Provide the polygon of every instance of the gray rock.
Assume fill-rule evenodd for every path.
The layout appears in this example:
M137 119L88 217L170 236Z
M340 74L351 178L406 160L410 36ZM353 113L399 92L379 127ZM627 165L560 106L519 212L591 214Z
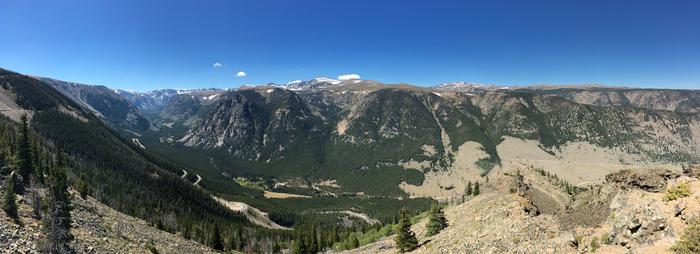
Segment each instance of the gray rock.
M613 227L610 233L611 241L615 244L628 247L629 249L632 245L645 244L650 244L667 234L673 234L672 230L668 225L666 218L658 208L649 201L643 201L636 205L635 208L625 213L618 215L614 221Z

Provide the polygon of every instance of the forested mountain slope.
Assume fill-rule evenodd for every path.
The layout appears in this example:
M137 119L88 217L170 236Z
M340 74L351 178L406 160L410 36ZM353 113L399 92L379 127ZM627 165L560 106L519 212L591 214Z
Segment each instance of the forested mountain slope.
M111 125L118 129L123 129L141 131L145 131L152 127L150 121L136 108L127 100L108 88L103 86L94 86L68 82L47 78L37 78L43 82L50 85L55 89L78 104L84 109L94 114L103 119Z
M47 84L37 79L8 71L0 70L1 95L5 100L12 99L19 108L1 113L11 116L20 110L31 118L30 126L37 140L37 148L44 152L42 156L47 160L53 160L57 153L66 153L68 157L68 178L72 185L82 184L87 185L83 189L102 203L126 214L141 218L165 231L182 234L187 237L209 245L215 225L223 236L249 239L250 243L270 245L264 248L272 248L271 244L287 234L277 233L251 225L244 216L228 209L212 198L210 193L181 178L182 167L154 155L123 139L107 126L96 116ZM16 122L2 116L3 128L8 128L10 134L7 138L11 140ZM3 161L8 160L4 156L10 153L11 145L3 148Z

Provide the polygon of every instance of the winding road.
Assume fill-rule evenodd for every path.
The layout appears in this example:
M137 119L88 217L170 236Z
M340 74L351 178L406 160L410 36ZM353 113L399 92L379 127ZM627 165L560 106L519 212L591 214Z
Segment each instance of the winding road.
M222 198L217 197L212 195L212 199L213 198L229 209L233 211L241 213L246 216L249 221L255 224L268 228L272 229L291 230L291 228L285 227L280 225L269 219L268 214L246 204L241 202L230 201ZM199 174L196 174L197 179L192 185L199 187L199 183L201 182L202 178ZM187 170L182 170L183 172L181 178L185 179L188 174Z
M202 179L202 177L200 175L196 174L197 179L196 180L193 184L193 185L198 186L199 186L199 184ZM183 169L183 173L181 177L183 179L185 179L188 174L188 172L187 171Z
M200 185L198 185L202 179L202 177L200 175L196 174L197 178L197 179L193 184L193 185L198 186Z

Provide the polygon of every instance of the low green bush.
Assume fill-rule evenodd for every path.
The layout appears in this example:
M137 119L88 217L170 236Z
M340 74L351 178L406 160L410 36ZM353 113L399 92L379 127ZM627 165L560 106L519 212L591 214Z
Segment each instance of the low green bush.
M690 196L692 193L686 183L680 183L676 185L668 188L663 198L665 202L666 201L671 201L676 200L676 199Z

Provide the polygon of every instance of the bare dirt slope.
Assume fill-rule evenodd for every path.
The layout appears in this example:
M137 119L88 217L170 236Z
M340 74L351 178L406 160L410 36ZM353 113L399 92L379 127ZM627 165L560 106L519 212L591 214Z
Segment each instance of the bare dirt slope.
M641 155L629 153L617 148L604 148L585 142L570 142L550 151L545 151L537 140L528 140L505 136L497 148L502 163L501 168L506 169L525 167L544 170L574 185L583 187L603 183L606 175L624 169L644 169L659 168L680 171L681 165L654 161ZM465 142L454 154L454 161L448 168L429 171L425 174L425 179L421 185L414 185L402 183L398 186L413 197L431 197L441 201L446 201L460 197L464 192L467 182L486 181L480 174L482 170L474 163L488 156L481 145L475 142ZM410 161L400 164L408 169L418 169L422 170L429 168L429 162L421 162ZM421 166L427 163L428 166Z
M230 201L222 198L216 197L212 197L231 210L236 212L240 212L246 216L250 222L267 228L276 229L291 230L291 229L280 225L269 219L268 214L246 204L241 202Z
M6 116L15 121L19 121L21 115L25 114L31 116L33 112L30 110L25 110L18 106L15 101L14 95L9 91L0 88L0 114Z
M530 166L546 170L575 185L583 185L598 184L603 182L607 174L626 168L666 168L674 170L680 170L680 165L664 163L653 163L651 159L635 154L631 154L618 149L599 147L586 142L571 142L553 150L551 154L540 148L540 143L535 140L525 140L506 136L497 147L498 153L502 160L503 168L513 168L521 166Z
M431 171L425 174L425 179L421 185L413 185L403 182L399 186L402 190L408 193L413 197L431 197L443 201L456 197L461 197L465 190L467 181L483 181L480 176L480 169L476 166L475 161L489 156L484 151L482 145L476 142L464 142L454 154L455 161L447 169Z

